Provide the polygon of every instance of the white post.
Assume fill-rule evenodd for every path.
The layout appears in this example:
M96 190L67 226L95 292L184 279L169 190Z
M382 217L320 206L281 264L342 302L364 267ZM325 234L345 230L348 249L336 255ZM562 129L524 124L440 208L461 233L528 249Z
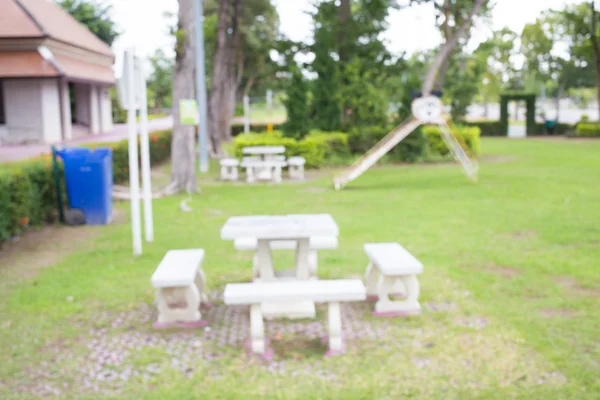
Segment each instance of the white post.
M142 184L144 207L144 222L146 241L152 243L154 239L153 228L152 193L150 167L150 154L149 143L148 120L147 95L146 79L144 73L144 68L140 59L139 74L140 83L139 87L140 105L140 129L142 176Z
M250 117L249 112L250 114L249 107L249 96L245 95L243 100L244 112L244 132L246 133L250 132Z
M272 116L273 108L273 94L272 90L267 90L267 109L269 117L271 114Z
M133 49L126 50L127 68L127 73L128 77L127 82L128 129L129 139L128 147L129 151L129 167L132 229L133 239L133 247L135 256L142 254L141 222L140 217L140 186L139 181L138 158L136 123L136 84L134 74L135 74Z

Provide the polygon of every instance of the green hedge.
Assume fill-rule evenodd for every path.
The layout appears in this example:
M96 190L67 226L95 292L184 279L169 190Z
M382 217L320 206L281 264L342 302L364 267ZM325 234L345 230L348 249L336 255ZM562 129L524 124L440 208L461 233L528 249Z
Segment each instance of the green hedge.
M244 133L244 123L231 123L231 135L234 137ZM268 123L251 123L250 128L251 132L266 132L268 129ZM272 124L274 131L280 130L282 124Z
M506 133L503 129L500 121L470 121L462 123L466 126L477 127L481 130L481 136L506 136ZM552 134L555 135L563 135L568 134L574 131L574 126L569 124L557 123ZM545 135L551 134L547 129L545 123L536 123L534 132L528 132L528 136Z
M36 226L41 226L47 223L56 221L58 214L56 192L50 155L44 155L26 162L3 165L0 170L0 242L20 234L29 227ZM113 149L113 178L115 183L125 182L129 179L128 168L128 140L112 144L90 144L85 146L92 148L107 147ZM151 162L154 166L170 158L172 134L170 130L150 133L150 146ZM62 177L62 163L59 163ZM62 190L66 187L63 181ZM62 198L67 199L66 195Z
M111 148L113 152L113 179L114 183L121 183L129 181L129 175L128 140L123 140L116 143L109 143L87 144L86 147L95 148ZM158 131L150 133L149 141L150 147L150 153L151 165L157 165L169 159L171 151L172 133L171 129L163 131ZM138 140L138 156L141 160L141 154Z
M423 127L423 133L426 138L427 147L432 154L446 156L450 151L443 140L440 128L436 125L428 125ZM481 146L480 139L481 131L478 127L456 126L454 133L459 139L459 142L466 144L472 154L476 156L480 154Z
M600 137L600 123L586 122L582 122L577 125L574 136L577 137Z
M37 227L56 220L58 214L56 206L57 202L50 156L42 156L30 161L4 167L0 172L0 243L10 238L18 235L30 227Z
M350 131L349 138L349 148L352 154L364 154L373 147L388 134L392 131L393 127L379 126L370 126L366 127L355 128ZM410 134L388 153L389 158L396 161L409 162L416 162L424 156L426 149L426 144L420 127Z
M507 134L503 129L502 124L498 121L475 121L471 122L464 122L463 125L470 127L475 127L479 128L482 136L506 136Z
M320 132L316 131L312 132L302 140L298 141L294 139L282 136L281 132L277 131L271 133L253 133L237 135L234 139L234 146L235 156L239 158L243 157L243 148L253 146L283 146L287 149L285 154L287 157L296 156L303 156L306 160L306 166L309 168L318 168L323 166L336 157L344 156L348 154L348 136L340 132Z

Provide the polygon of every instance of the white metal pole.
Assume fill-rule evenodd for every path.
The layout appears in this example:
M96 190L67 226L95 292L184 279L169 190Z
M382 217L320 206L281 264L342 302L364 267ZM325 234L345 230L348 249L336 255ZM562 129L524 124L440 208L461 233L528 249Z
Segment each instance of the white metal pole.
M267 109L269 117L271 114L272 116L273 106L273 94L272 90L267 90Z
M142 255L142 249L141 225L140 214L140 192L138 162L138 157L136 124L136 101L135 97L136 87L134 63L134 54L133 49L126 50L127 68L127 73L128 77L127 82L128 127L129 141L128 145L129 153L129 167L130 187L131 209L131 217L133 241L133 251L135 256Z
M244 132L247 133L250 131L250 125L249 104L249 96L245 95L243 99L244 113Z
M197 104L199 111L198 142L199 150L199 169L201 173L207 173L209 169L208 150L207 105L206 82L204 40L204 31L203 0L194 0L196 26L195 30L196 46L196 94Z
M148 121L147 92L146 79L144 73L144 69L140 59L139 74L138 78L140 83L139 87L140 109L140 130L142 177L142 184L144 207L144 218L145 236L147 242L153 242L154 238L153 225L152 192L150 166L150 155L149 142Z

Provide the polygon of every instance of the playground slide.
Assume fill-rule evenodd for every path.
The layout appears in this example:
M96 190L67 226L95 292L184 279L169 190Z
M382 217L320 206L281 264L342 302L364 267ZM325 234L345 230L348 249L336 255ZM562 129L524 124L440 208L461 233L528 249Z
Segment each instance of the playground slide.
M360 176L378 161L401 141L423 123L411 116L387 135L378 143L353 164L344 171L334 178L334 186L336 190L340 190L346 184ZM476 159L470 157L451 130L445 121L438 123L441 130L443 140L453 155L456 161L460 163L463 170L469 179L476 182L478 175L479 165Z
M463 170L469 179L470 179L476 183L478 176L479 165L476 159L470 157L450 129L446 123L440 123L439 126L441 130L443 140L452 153L456 161L460 163Z
M378 161L401 141L422 124L422 123L411 116L393 130L358 160L339 175L334 178L334 186L336 190L340 190L347 183L357 178L361 175Z

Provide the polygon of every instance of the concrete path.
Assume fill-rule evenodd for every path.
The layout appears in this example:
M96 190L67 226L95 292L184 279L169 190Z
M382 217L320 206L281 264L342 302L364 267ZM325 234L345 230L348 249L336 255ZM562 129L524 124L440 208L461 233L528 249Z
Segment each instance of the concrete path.
M0 163L17 161L29 159L44 154L51 153L51 145L42 145L4 145L0 146ZM66 146L76 146L88 143L112 143L127 139L128 135L127 124L115 124L114 129L110 132L92 136L82 137L62 142ZM171 129L173 125L173 120L170 115L169 117L160 118L149 121L149 132L162 130Z

